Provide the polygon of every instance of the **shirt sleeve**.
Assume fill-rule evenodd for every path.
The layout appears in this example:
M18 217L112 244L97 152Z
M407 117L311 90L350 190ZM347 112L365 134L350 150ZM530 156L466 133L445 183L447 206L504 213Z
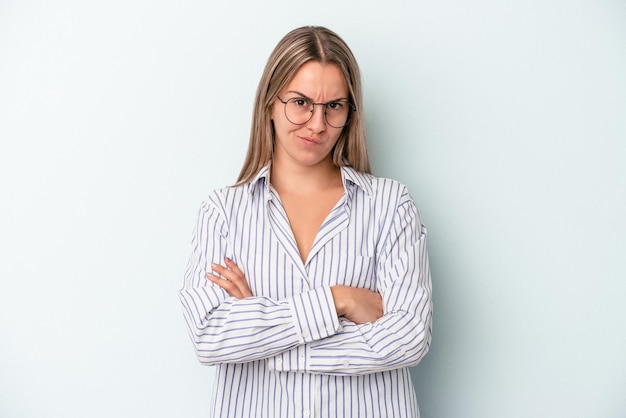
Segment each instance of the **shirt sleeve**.
M268 359L268 366L271 370L343 375L372 373L416 365L428 351L432 336L432 288L426 243L427 231L422 223L416 207L406 191L397 207L382 249L378 256L376 269L378 290L382 295L384 316L375 322L358 325L344 318L340 320L342 331L323 340L313 341L305 346L289 350L298 353L285 352Z
M246 362L266 358L307 343L326 338L341 330L330 288L318 288L278 301L265 297L253 297L238 299L229 296L223 289L206 279L206 273L210 271L210 262L221 262L231 251L225 218L218 205L205 201L201 208L192 240L192 252L187 265L182 289L178 292L183 308L183 312L196 353L201 363L209 365L224 363Z

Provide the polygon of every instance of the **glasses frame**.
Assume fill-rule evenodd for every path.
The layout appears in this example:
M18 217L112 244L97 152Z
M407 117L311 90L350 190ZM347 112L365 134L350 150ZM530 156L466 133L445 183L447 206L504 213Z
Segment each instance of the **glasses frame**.
M277 99L284 105L284 114L287 120L291 123L295 125L300 126L307 124L312 118L314 114L315 110L315 106L323 106L324 110L324 120L326 124L334 128L343 128L349 125L352 119L352 113L357 110L355 105L347 99L343 99L335 100L329 102L323 103L317 103L313 102L311 98L301 96L295 97L285 100L278 96L277 95ZM301 123L296 123L292 121L287 115L287 105L290 101L299 99L304 99L310 101L312 105L309 118L305 122ZM340 102L348 104L350 108L346 121L343 126L334 126L327 120L327 116L326 112L329 104L335 103Z

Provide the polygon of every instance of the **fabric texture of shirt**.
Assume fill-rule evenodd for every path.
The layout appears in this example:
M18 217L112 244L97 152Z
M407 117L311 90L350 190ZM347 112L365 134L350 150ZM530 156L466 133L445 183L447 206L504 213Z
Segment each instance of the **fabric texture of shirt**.
M265 167L248 184L216 190L202 203L192 241L192 252L179 295L190 334L200 363L217 366L211 410L211 417L261 418L420 417L409 369L423 358L430 346L432 318L432 290L426 243L426 231L415 204L404 186L397 181L379 178L345 167L341 169L345 192L320 227L306 262L302 261L280 198L269 182L269 167ZM384 315L378 321L358 325L337 315L330 288L333 284L371 289L382 294ZM212 262L223 264L224 257L230 257L244 273L254 296L242 299L231 298L223 289L206 279Z

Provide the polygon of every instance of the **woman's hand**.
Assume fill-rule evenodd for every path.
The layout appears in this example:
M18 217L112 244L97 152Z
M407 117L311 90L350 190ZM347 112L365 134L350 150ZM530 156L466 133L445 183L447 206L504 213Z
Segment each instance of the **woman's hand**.
M331 291L334 299L336 308L338 315L343 317L357 324L361 324L369 322L374 322L383 316L383 311L382 296L378 293L368 289L351 287L341 285L331 286Z
M240 299L253 296L246 279L244 275L234 262L230 258L226 258L225 261L226 267L212 262L212 273L207 273L206 275L207 279L224 289L230 296Z

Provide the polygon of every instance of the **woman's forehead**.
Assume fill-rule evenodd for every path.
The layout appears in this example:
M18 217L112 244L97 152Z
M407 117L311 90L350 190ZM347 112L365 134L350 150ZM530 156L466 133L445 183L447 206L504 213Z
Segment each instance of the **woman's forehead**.
M309 61L301 66L294 76L287 84L283 90L285 93L290 92L306 96L313 99L326 98L339 98L346 97L348 93L348 86L343 73L337 65L333 64L324 64L314 61Z

